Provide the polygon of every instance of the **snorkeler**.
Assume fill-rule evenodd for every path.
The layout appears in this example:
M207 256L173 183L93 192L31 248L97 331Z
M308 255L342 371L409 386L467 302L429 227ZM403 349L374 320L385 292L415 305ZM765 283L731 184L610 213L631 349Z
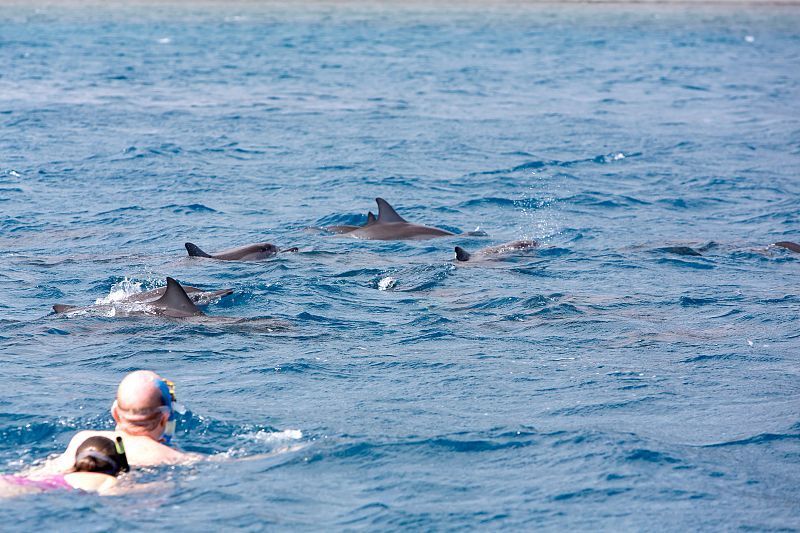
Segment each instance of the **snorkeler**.
M175 427L174 389L171 383L151 371L140 370L128 374L119 385L116 399L111 408L111 414L117 424L115 431L81 431L72 438L65 452L36 470L39 473L67 473L75 462L79 445L91 437L99 436L114 440L117 436L123 438L128 460L132 466L151 466L182 463L194 461L205 457L199 454L181 452L169 446Z
M130 470L121 436L117 437L115 442L106 437L94 436L87 439L78 446L74 464L71 470L62 474L53 474L42 477L29 477L21 475L0 475L0 496L9 496L51 490L63 489L70 490L75 489L102 494L112 492L117 483L117 475Z

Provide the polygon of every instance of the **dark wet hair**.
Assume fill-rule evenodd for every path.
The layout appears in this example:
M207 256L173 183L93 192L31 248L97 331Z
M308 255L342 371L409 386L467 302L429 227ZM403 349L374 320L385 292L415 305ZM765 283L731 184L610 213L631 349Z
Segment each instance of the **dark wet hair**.
M80 445L76 451L76 457L74 467L74 472L95 472L109 475L116 476L122 471L127 464L124 457L118 453L114 441L105 437L99 436L95 436L87 439Z

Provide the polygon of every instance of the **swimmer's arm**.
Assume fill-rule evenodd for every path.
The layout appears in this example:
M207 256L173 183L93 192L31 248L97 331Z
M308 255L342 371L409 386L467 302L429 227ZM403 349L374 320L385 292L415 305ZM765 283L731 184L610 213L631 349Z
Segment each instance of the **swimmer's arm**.
M114 482L103 486L98 489L97 493L102 496L115 496L145 492L150 492L169 489L173 487L175 483L164 481L156 481L158 482L142 483Z
M204 454L193 452L185 452L174 450L175 454L170 462L174 464L190 464L205 460L209 457Z
M238 462L260 460L268 458L272 458L287 453L295 452L306 448L309 444L303 443L301 444L294 444L280 447L270 452L238 457L231 457L231 455L227 453L221 453L213 455L203 456L204 459L211 462L219 462L234 461Z

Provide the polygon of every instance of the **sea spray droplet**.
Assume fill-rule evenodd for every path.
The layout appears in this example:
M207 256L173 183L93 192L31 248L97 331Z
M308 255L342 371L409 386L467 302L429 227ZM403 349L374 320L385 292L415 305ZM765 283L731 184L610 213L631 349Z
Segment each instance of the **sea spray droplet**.
M396 283L396 279L388 276L379 281L378 285L378 289L382 291L388 290L394 287Z

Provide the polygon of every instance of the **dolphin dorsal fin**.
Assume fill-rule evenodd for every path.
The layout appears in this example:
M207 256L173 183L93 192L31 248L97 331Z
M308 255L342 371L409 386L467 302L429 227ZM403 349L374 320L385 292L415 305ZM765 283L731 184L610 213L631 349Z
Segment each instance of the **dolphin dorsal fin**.
M376 223L377 219L374 214L370 211L367 215L367 221L365 225L369 226Z
M382 198L376 198L376 202L378 206L379 213L375 223L383 223L406 222L403 218L399 216L392 206Z
M462 248L456 245L455 250L455 256L458 261L469 261L471 255Z
M177 281L170 277L166 277L167 287L162 297L155 301L152 305L164 308L170 310L178 311L181 316L190 316L203 314L195 305L187 295L185 291Z
M203 251L199 247L192 243L186 242L185 247L190 257L200 257L211 258L212 256Z

